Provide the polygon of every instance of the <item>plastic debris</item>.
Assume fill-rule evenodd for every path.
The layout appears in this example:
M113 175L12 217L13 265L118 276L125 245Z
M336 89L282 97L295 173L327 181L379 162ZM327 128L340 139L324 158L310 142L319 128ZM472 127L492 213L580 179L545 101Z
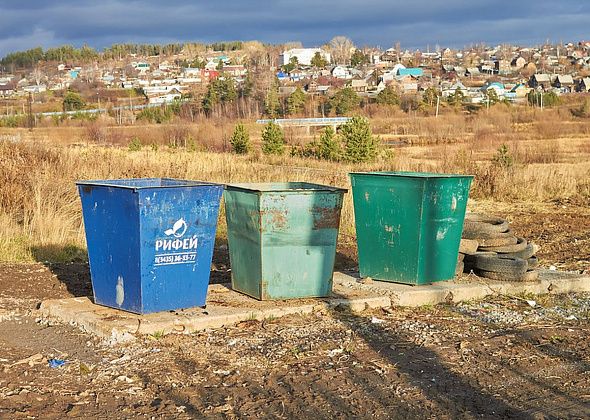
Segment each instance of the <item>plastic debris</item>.
M549 270L553 271L557 271L557 267L553 265L552 264L549 268Z
M380 324L385 323L385 320L380 319L374 316L371 319L371 323L376 324Z
M339 354L343 353L344 350L342 348L339 348L335 349L328 351L328 355L329 357L333 357Z
M53 368L57 368L61 367L66 364L66 361L61 359L49 359L48 362L49 367Z
M532 300L526 300L526 303L533 308L535 308L537 306L536 301Z

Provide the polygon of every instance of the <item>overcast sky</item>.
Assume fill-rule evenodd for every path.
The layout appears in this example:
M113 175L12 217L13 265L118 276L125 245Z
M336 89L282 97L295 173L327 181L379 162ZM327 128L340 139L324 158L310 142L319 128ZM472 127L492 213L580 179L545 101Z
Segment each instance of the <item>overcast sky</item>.
M523 45L534 45L546 40L571 42L590 38L590 0L514 0L510 1L494 0L354 0L301 0L297 1L247 0L190 1L186 0L102 0L0 0L0 57L11 51L20 50L41 46L45 48L65 44L81 45L85 43L99 49L114 43L162 43L187 41L206 42L229 40L258 40L270 43L301 41L306 46L319 46L329 41L335 35L346 35L358 46L370 45L388 48L398 40L403 48L423 48L434 45L457 47L483 42L487 44L512 43Z

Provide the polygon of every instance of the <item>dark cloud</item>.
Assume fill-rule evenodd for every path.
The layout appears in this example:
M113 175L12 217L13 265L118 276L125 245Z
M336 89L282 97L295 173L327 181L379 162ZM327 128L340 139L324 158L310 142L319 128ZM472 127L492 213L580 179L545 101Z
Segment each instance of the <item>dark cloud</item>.
M590 20L590 3L573 0L550 1L544 0L484 1L452 0L441 1L425 0L369 0L362 2L349 0L331 1L306 0L292 1L231 0L199 2L186 0L153 1L149 0L106 0L99 2L88 0L55 0L51 2L0 0L0 57L11 51L41 46L49 47L66 43L80 45L86 43L99 49L117 42L175 42L190 41L207 42L223 40L257 40L273 43L300 41L310 46L323 44L336 35L347 35L358 45L376 45L387 47L398 41L406 48L424 47L428 45L461 46L477 42L530 44L542 42L546 39L575 41L587 36L587 24Z

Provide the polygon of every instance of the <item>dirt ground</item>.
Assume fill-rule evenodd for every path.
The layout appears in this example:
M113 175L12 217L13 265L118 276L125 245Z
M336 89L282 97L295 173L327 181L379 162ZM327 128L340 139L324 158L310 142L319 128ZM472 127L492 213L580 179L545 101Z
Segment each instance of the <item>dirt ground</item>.
M590 295L497 297L478 302L413 309L395 308L360 314L333 311L261 321L246 321L234 327L191 334L141 337L134 343L112 347L72 327L53 324L39 318L36 309L42 299L88 295L91 291L87 266L81 263L46 265L0 265L0 418L53 418L76 417L99 418L365 418L590 418ZM476 203L474 210L491 211L511 219L514 231L542 245L539 254L542 266L581 271L590 270L590 209L568 203L556 203L540 206ZM228 277L224 244L216 252L214 279L221 282ZM343 247L338 259L341 267L354 266L355 249ZM65 365L53 368L49 366L49 359L66 360Z

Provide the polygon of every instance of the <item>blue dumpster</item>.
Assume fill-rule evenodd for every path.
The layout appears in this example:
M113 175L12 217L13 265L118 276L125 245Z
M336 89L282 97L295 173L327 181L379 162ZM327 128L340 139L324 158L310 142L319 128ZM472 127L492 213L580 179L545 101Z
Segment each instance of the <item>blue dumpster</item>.
M81 197L93 290L95 303L140 314L179 309L205 305L216 230L220 199L223 191L223 185L202 182L160 178L77 181L78 190Z

